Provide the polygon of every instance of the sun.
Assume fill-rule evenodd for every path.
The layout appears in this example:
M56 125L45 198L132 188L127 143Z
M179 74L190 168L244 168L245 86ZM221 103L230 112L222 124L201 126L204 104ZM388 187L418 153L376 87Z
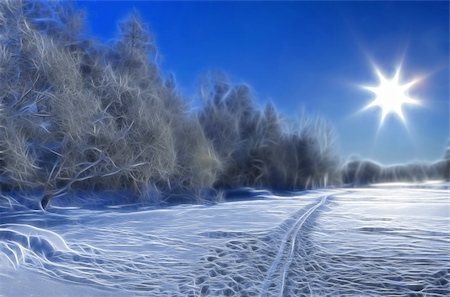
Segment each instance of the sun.
M379 107L381 109L380 126L382 126L387 116L391 114L396 115L406 126L406 119L402 107L407 104L414 105L421 105L420 101L409 96L408 91L419 82L419 78L403 84L400 83L400 77L401 69L398 68L394 76L390 79L385 76L379 69L375 67L375 71L379 80L379 84L376 86L363 86L363 88L370 91L375 95L373 100L366 106L362 109L365 110L375 107Z

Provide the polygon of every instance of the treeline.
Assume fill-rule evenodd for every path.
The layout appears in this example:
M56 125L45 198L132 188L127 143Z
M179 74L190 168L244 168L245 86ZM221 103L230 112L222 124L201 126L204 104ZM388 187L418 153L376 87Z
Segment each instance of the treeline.
M223 77L209 77L199 90L204 104L197 113L191 112L186 99L178 91L173 77L164 78L155 60L157 51L152 37L135 12L120 25L117 41L112 44L101 43L86 37L83 30L84 15L72 5L64 2L7 0L0 2L0 181L2 190L43 191L49 198L73 190L103 190L126 189L135 193L135 197L158 199L164 196L153 193L193 193L192 197L201 197L200 193L208 189L246 186L282 189L300 189L338 183L340 179L339 161L333 151L334 132L324 120L303 117L296 127L288 128L271 103L262 108L258 107L248 86L232 83Z
M428 180L441 180L450 181L450 144L441 160L431 163L420 163L420 162L386 166L381 165L373 161L367 160L353 160L346 163L342 170L342 179L344 184L359 185L365 185L373 183L394 182L422 182Z
M246 186L285 190L303 189L344 183L357 184L396 180L417 181L429 178L449 179L449 151L442 161L431 164L400 165L386 168L370 161L353 160L342 167L334 150L335 136L329 124L321 118L302 116L289 126L270 102L262 108L256 105L250 88L244 84L234 84L223 75L209 76L200 87L199 96L203 104L197 112L193 112L186 99L178 90L173 76L163 77L156 61L157 51L153 38L135 11L119 27L118 37L114 43L102 43L91 39L83 32L84 14L68 2L7 0L0 2L0 187L2 191L38 191L44 193L44 206L54 197L73 191L125 190L131 192L133 199L161 200L171 195L180 195L194 199L207 199L211 189L227 189Z

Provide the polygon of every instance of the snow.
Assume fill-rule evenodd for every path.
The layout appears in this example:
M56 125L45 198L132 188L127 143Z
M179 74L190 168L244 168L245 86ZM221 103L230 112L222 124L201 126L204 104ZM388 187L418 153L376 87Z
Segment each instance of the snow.
M142 206L91 208L84 206L71 207L52 206L47 213L23 209L11 211L13 199L0 198L0 296L260 296L341 295L403 295L421 293L430 296L450 295L450 212L448 184L435 182L423 184L376 185L366 188L347 188L274 195L266 191L247 190L249 200L242 199L211 205L182 205L160 208Z

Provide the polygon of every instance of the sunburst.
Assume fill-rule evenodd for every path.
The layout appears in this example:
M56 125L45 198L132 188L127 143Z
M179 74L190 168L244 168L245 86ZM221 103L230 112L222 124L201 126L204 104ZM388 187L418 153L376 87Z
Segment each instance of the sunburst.
M406 126L406 119L402 107L407 104L412 105L421 105L420 101L409 96L408 91L419 82L419 79L412 80L403 84L400 81L401 69L398 68L394 76L389 79L376 67L375 70L379 80L379 84L376 86L362 86L366 89L375 94L374 99L366 106L362 109L365 110L375 107L379 107L381 110L380 123L380 127L382 126L386 117L392 114L397 116Z

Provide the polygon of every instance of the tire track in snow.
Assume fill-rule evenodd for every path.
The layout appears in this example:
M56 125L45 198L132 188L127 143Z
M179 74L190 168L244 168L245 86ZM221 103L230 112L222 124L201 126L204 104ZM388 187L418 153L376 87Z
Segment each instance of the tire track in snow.
M279 291L279 296L283 296L285 285L286 277L292 262L296 249L297 238L298 234L307 220L315 212L323 205L325 204L330 196L327 195L322 197L317 203L313 205L302 215L297 219L293 225L285 234L281 241L278 251L262 284L260 292L260 296L269 296L269 286L274 283L274 278L281 274L281 283Z

